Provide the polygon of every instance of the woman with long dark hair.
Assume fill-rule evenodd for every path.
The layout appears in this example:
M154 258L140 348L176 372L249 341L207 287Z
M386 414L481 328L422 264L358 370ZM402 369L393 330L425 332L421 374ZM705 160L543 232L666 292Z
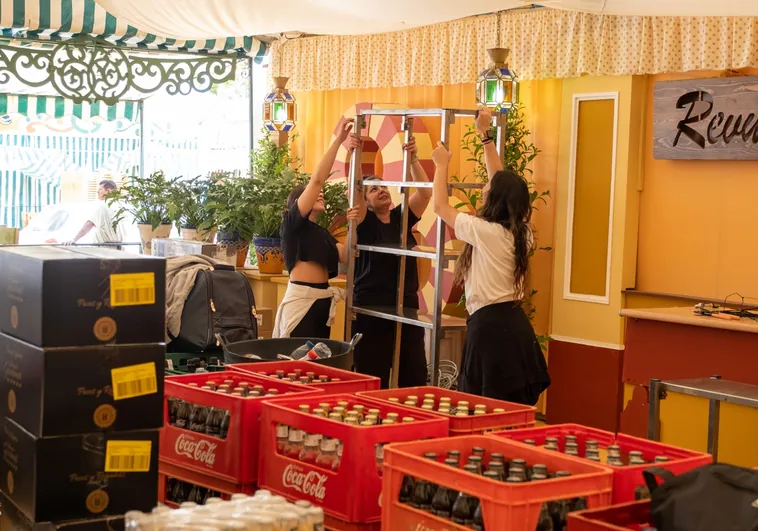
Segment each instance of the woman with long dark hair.
M534 241L530 224L532 209L527 181L510 170L504 170L491 133L491 113L481 108L475 122L484 146L485 160L489 179L482 193L483 205L475 215L464 214L450 205L447 182L450 153L440 142L432 155L436 168L433 192L434 212L455 229L456 237L467 244L456 264L455 281L464 284L468 318L459 389L464 392L530 405L536 404L540 394L551 384L546 362L530 322L521 305L528 281L530 249Z
M329 286L328 280L338 275L338 263L347 261L347 247L336 240L329 231L317 224L317 219L325 210L323 187L329 175L340 146L349 136L353 123L343 118L338 123L335 139L312 175L307 185L299 185L289 194L281 230L281 235L285 264L289 273L289 282L284 298L278 308L272 336L276 338L299 337L328 339L336 310L336 303L344 298L343 290ZM356 208L348 212L348 219L355 219Z

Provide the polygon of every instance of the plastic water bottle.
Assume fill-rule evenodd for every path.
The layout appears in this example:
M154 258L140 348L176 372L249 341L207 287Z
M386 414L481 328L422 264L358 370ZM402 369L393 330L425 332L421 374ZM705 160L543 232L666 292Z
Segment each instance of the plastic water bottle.
M307 340L306 344L300 347L293 352L291 357L295 360L311 360L322 359L331 357L332 353L329 347L322 342L315 344Z

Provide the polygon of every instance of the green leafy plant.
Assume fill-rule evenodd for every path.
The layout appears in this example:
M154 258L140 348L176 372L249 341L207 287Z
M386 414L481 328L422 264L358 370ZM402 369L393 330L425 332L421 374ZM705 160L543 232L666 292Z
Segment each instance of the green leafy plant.
M536 210L542 205L547 204L547 199L551 197L549 190L539 191L532 177L533 171L530 166L540 151L530 140L530 131L525 127L523 110L517 104L509 111L505 132L505 143L503 157L503 167L510 170L524 178L528 183L532 207ZM464 178L455 175L450 178L455 182L475 182L488 183L488 176L484 156L484 148L474 124L470 124L462 138L461 147L466 156L465 160L474 164L474 169L472 174ZM482 192L478 189L461 189L462 197L455 208L464 208L474 213L480 208L482 201ZM531 321L537 312L532 301L538 290L530 288L522 302L524 310ZM537 335L542 350L546 350L550 340L549 336ZM551 247L537 246L530 249L530 258L537 252L551 251ZM466 302L462 296L461 303Z
M115 228L123 220L126 214L131 215L136 223L150 225L153 230L162 225L171 224L172 218L170 209L172 192L175 188L179 178L167 178L161 169L146 177L132 176L129 183L124 185L117 189L110 192L106 195L106 201L109 207L115 206L115 214L113 222Z
M178 229L197 229L205 232L216 226L216 214L217 208L211 206L211 199L218 180L229 174L215 174L211 176L199 176L192 179L177 181L170 192L169 207L169 214Z
M258 147L251 153L251 173L256 196L256 212L254 234L259 237L278 238L280 234L282 214L286 207L286 201L289 194L296 186L307 183L310 176L301 171L302 163L300 159L292 154L290 143L279 146L271 140L264 128L262 137L258 142ZM317 220L318 224L334 233L339 233L346 225L346 216L348 205L346 183L327 181L324 187L325 211ZM296 134L291 137L292 141L298 138Z
M218 179L208 193L208 200L207 205L215 214L215 218L219 231L230 237L235 237L244 242L251 242L255 233L254 226L254 221L257 214L256 191L253 179L246 177L235 177L231 175L225 175Z

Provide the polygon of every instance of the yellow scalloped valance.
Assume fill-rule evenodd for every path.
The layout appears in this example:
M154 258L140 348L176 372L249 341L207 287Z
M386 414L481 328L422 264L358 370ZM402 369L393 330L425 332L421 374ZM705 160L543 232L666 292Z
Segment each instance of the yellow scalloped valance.
M394 87L472 83L487 63L486 49L498 45L512 49L509 62L522 80L577 77L583 75L630 75L699 70L718 70L758 66L758 17L665 17L600 15L541 8L474 17L405 31L372 35L311 37L274 43L271 55L271 74L290 76L289 89L299 91Z

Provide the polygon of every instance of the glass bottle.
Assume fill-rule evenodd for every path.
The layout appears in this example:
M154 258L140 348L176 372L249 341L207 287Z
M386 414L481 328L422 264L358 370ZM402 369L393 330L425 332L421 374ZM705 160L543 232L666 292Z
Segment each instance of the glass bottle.
M433 498L431 512L435 515L447 519L451 518L453 506L459 493L448 487L439 486ZM446 459L445 464L453 468L458 468L458 462L454 459Z

